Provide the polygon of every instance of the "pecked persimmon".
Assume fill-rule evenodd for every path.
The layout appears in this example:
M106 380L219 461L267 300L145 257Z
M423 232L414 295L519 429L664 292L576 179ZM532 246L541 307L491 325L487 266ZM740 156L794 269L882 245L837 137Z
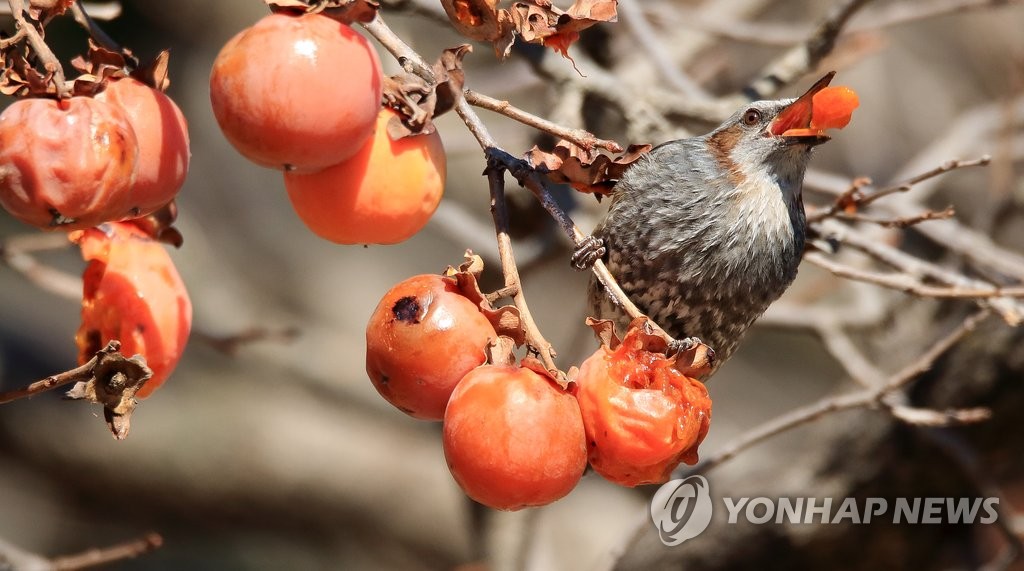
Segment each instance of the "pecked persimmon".
M176 366L187 343L192 321L192 306L186 289L171 259L163 246L132 224L112 222L95 228L71 233L70 238L80 246L83 258L89 262L83 276L82 323L76 335L80 363L84 363L109 341L115 339L121 341L121 352L127 356L138 354L143 356L154 375L135 394L143 399L161 386Z
M549 504L567 495L578 484L586 466L586 449L580 409L574 398L549 379L527 368L499 365L486 365L473 370L460 381L452 395L444 415L443 446L447 463L454 478L470 498L495 509L512 510Z
M379 59L371 44L348 26L321 14L296 15L276 13L265 17L227 42L215 60L210 79L210 97L216 120L227 139L242 155L257 164L278 169L312 172L345 160L358 152L372 132L380 105L382 92L382 73Z
M130 77L108 82L104 90L95 98L121 108L125 113L137 137L139 152L136 177L131 192L131 203L141 217L161 207L174 198L182 186L188 171L190 158L188 129L185 117L176 104L164 93Z
M486 345L498 337L493 326L474 303L460 293L454 279L436 275L419 275L400 282L385 294L372 315L366 329L366 370L376 389L390 403L413 417L441 421L450 396L456 385L468 372L484 363Z
M135 179L139 151L136 135L124 110L103 101L80 96L58 101L47 99L24 99L14 102L0 114L0 204L14 217L37 228L70 230L90 227L111 220L119 220L134 216L131 189Z
M812 116L810 124L811 129L842 129L851 121L853 111L859 106L859 99L855 91L848 87L842 86L829 86L819 91L813 95L812 104Z
M697 448L708 432L711 416L711 402L706 389L700 381L685 376L674 367L674 361L663 354L646 350L640 338L640 331L632 327L620 345L613 350L603 346L583 363L576 378L575 394L580 406L587 439L589 461L594 470L608 480L626 486L666 482L679 462L694 464L698 461Z
M388 136L387 123L397 114L388 108L379 113L373 136L357 154L346 161L316 173L308 174L285 172L285 185L295 211L312 231L323 238L341 244L375 243L390 244L406 240L422 228L436 209L443 194L446 172L446 159L441 139L436 131L393 140Z

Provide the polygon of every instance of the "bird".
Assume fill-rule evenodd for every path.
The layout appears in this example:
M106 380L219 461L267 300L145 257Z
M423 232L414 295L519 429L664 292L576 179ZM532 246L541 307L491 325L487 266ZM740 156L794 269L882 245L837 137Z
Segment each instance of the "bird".
M629 299L685 349L700 341L712 347L715 358L708 377L732 355L748 328L794 282L808 237L802 195L803 178L813 149L830 139L824 132L810 129L813 96L829 84L835 72L825 75L801 96L793 99L755 101L744 106L713 130L704 135L667 142L652 149L625 171L615 186L608 212L573 254L573 265L582 270L601 258ZM592 275L587 294L592 314L599 319L613 319L621 332L631 321ZM801 129L787 136L782 133L792 128Z

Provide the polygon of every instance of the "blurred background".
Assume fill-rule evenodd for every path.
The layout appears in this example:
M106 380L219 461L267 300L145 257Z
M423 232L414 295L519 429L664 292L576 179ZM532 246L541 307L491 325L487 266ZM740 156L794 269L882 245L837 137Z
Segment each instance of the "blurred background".
M453 113L437 120L450 161L445 201L425 231L399 246L341 247L316 238L293 214L279 173L249 164L227 144L213 118L207 93L210 65L224 42L268 12L262 1L123 0L121 16L102 27L144 59L170 48L171 94L190 121L191 172L178 201L184 246L172 254L194 300L196 332L177 371L163 388L138 407L128 439L117 443L106 430L99 407L63 401L53 393L0 406L0 539L47 557L112 544L155 530L164 536L163 548L113 569L448 569L484 560L491 569L785 568L790 569L974 569L999 556L1008 539L996 526L743 526L714 521L706 534L674 549L661 546L647 517L651 489L622 489L589 473L570 496L546 508L511 514L484 513L470 505L449 475L441 449L440 425L409 419L377 396L364 371L364 325L382 294L406 276L440 271L470 248L490 262L485 287L500 284L481 150ZM817 151L811 165L822 175L867 176L884 185L956 158L994 157L990 167L958 171L934 180L927 192L929 207L955 206L959 218L1007 251L1024 251L1024 34L1024 7L1018 2L877 0L857 14L821 69L839 69L836 84L853 86L863 102L850 126ZM672 111L684 102L656 61L663 57L714 95L735 94L775 58L806 38L836 2L749 0L623 0L619 23L594 26L572 50L582 78L558 55L534 46L518 47L500 63L489 45L477 44L466 62L467 87L621 143L653 143L708 130L713 123ZM994 418L977 426L927 430L902 425L877 409L832 414L753 447L708 475L714 495L921 496L986 496L998 489L1011 530L1021 531L1013 507L1024 508L1024 433L1018 423L1024 392L1024 340L1019 330L992 316L921 379L908 396L921 407L989 406ZM709 384L715 419L701 453L714 454L733 438L789 410L856 386L816 333L798 323L817 310L858 317L840 324L872 364L889 373L903 367L972 308L971 302L924 300L868 285L850 285L806 263L796 284ZM527 192L509 187L515 246L531 308L565 369L591 354L597 343L583 323L586 276L569 269L570 246ZM79 304L38 289L10 267L0 267L0 389L7 390L74 366ZM385 20L427 60L464 41L444 23L439 2L382 2ZM1009 286L1022 278L978 268L914 231L878 238L954 270ZM593 76L614 78L624 98L639 93L671 94L666 100L636 102L663 110L659 120L645 125L610 99L579 88ZM480 112L502 147L516 154L552 141L501 116ZM48 38L63 56L83 52L85 36L70 20L52 23ZM605 208L590 196L560 195L582 229L590 230ZM71 248L39 255L40 260L74 275L85 266ZM272 337L226 352L213 341L252 329L268 330ZM0 212L0 240L33 231ZM965 6L934 17L898 18L902 11ZM955 462L945 451L950 442L969 451L970 462ZM795 95L809 85L813 72L779 94ZM830 197L807 189L808 202L828 205ZM399 71L392 57L380 50L387 74ZM273 334L296 330L288 342Z

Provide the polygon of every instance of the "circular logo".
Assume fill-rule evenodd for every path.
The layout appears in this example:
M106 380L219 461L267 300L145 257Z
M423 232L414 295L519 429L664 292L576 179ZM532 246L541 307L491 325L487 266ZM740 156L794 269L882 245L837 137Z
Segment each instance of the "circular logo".
M653 523L658 530L660 539L666 546L675 546L702 533L710 523L712 512L712 505L708 481L702 476L697 475L682 479L671 480L660 487L652 499L650 511Z

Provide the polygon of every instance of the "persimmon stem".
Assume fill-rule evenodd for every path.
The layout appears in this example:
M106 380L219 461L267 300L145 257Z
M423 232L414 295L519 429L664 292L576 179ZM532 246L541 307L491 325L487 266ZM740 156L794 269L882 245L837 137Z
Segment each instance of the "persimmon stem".
M75 382L83 382L92 378L94 369L99 361L101 355L105 353L112 353L118 351L120 347L120 341L110 341L107 345L85 364L70 370L50 376L21 388L8 391L0 392L0 404L5 404L23 398L31 397L44 392Z

